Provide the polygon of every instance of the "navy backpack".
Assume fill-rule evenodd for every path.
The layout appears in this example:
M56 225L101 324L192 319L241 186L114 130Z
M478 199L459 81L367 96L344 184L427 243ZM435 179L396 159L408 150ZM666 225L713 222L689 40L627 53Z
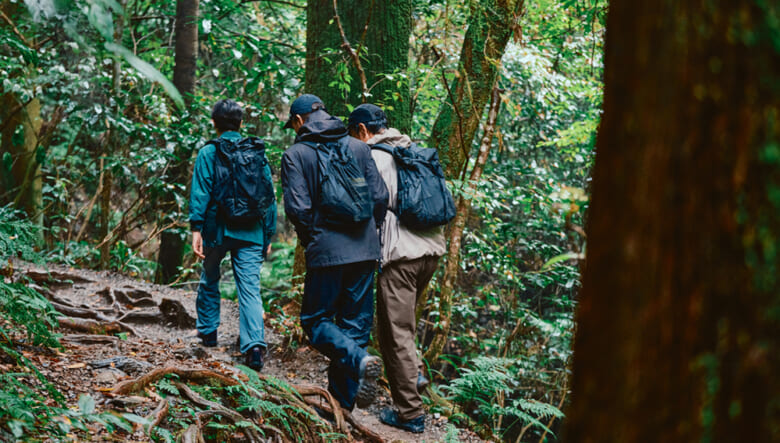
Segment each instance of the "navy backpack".
M214 174L212 197L217 203L220 215L228 222L235 225L250 225L259 222L263 219L268 208L275 203L275 197L272 177L267 173L265 166L269 164L265 154L265 145L259 137L249 137L236 142L221 138L208 142L216 147Z
M317 152L319 173L320 196L317 202L325 224L332 227L351 227L368 221L372 216L374 204L368 184L362 171L348 146L347 137L343 137L336 142L322 143L302 142Z
M411 229L422 230L446 224L455 217L455 207L452 195L447 187L443 171L439 161L437 150L432 148L423 148L413 143L408 148L394 147L383 144L376 144L371 147L392 154L398 173L398 184L397 207L393 209L402 224Z

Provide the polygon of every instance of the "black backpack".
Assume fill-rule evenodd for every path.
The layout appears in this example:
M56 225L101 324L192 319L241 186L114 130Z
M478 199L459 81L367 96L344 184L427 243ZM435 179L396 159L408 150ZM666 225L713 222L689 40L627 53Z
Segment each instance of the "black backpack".
M437 150L432 148L423 148L413 143L409 148L393 147L383 144L375 144L372 148L384 151L392 155L394 159L398 173L398 191L396 207L393 211L403 225L411 229L422 230L446 224L455 217L455 204L451 193L447 187L443 171L439 161Z
M318 159L320 194L317 202L325 224L332 227L351 227L366 222L372 217L373 207L373 199L364 175L348 146L347 137L343 137L337 142L330 142L326 144L309 142L302 142L316 151Z
M266 171L265 167L268 163L265 153L265 145L259 137L249 137L236 142L221 138L207 142L216 146L212 192L212 197L216 202L221 216L228 222L235 225L251 225L264 219L266 211L275 201L275 196L272 178Z

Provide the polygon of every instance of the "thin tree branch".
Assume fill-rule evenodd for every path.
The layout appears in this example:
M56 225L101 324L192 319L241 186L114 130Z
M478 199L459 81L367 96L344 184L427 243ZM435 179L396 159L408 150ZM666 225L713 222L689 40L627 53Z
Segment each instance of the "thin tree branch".
M337 24L343 42L342 47L348 54L351 58L359 75L361 83L362 99L362 103L366 103L368 95L368 91L366 75L361 63L359 54L352 48L347 38L338 13L337 4L337 0L333 0L334 18Z
M16 36L19 37L22 42L28 47L32 47L32 46L21 33L18 29L13 21L0 9L0 15L9 25Z

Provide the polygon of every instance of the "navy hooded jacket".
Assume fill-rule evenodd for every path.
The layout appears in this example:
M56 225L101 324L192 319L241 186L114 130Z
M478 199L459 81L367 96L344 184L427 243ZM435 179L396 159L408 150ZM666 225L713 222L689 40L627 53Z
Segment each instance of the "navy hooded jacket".
M371 155L370 147L361 141L348 136L344 123L321 109L310 114L308 121L299 129L295 142L282 156L281 171L285 213L295 227L298 236L305 249L307 268L318 268L380 259L380 247L377 230L385 218L388 202L388 192ZM301 142L327 143L336 141L347 136L348 145L358 165L363 171L374 201L373 218L366 223L347 229L335 229L323 225L318 207L319 181L318 157L315 149Z

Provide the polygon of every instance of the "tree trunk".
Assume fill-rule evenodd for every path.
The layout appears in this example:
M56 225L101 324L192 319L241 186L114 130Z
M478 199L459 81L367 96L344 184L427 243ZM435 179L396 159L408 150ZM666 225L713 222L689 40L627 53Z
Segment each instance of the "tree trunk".
M174 84L183 97L187 108L190 107L195 86L198 48L198 26L199 0L177 0L177 6L175 32L175 62L173 80ZM158 283L170 283L178 277L182 263L185 239L179 229L169 229L162 233L160 239L160 246L156 279ZM170 169L168 181L175 184L188 184L190 161L192 154L192 147L179 145L176 149L177 159ZM166 214L166 219L162 223L169 224L183 210L177 205L173 195L169 195L165 198L166 204L161 208Z
M391 125L406 133L411 127L411 93L408 80L395 76L393 81L386 80L382 74L407 71L409 61L409 44L412 22L411 18L412 0L359 2L355 0L336 0L335 4L338 11L341 28L335 19L334 0L312 0L307 3L307 18L305 91L320 96L331 114L345 116L349 114L347 105L356 106L364 102L370 102L383 107ZM359 74L344 47L344 37L349 43L351 50L365 55L361 64L371 95L363 98ZM294 270L295 282L301 282L305 267L305 258L302 247L298 246L295 253ZM340 60L347 64L351 78L337 77L337 66ZM348 83L351 92L345 94L338 88L329 84L335 80ZM328 52L334 48L340 48L337 53Z
M449 234L450 239L444 274L442 281L438 309L440 317L434 329L434 336L423 357L429 362L433 362L442 352L446 344L451 324L451 315L453 294L460 268L459 264L462 235L471 209L471 201L462 195L458 198L457 211ZM493 90L488 119L485 125L484 133L475 165L471 173L466 195L473 194L480 179L490 151L497 117L501 99L499 89L495 86Z
M778 10L769 3L738 0L727 2L613 0L610 4L606 36L604 115L599 129L588 227L589 246L579 309L573 373L573 402L568 411L566 442L737 442L780 441L780 243L780 64Z
M514 30L523 7L523 0L480 0L473 3L467 31L464 39L457 72L452 84L447 86L447 97L435 122L429 140L429 145L438 148L442 164L448 177L456 178L461 176L471 151L471 146L498 74L500 62L508 42Z
M38 142L42 121L40 116L41 106L39 100L35 98L26 103L20 103L16 95L10 92L2 95L0 102L0 121L2 125L2 145L0 151L3 157L3 183L2 187L5 202L13 202L17 208L24 211L39 226L43 225L42 202L42 188L41 165L43 151Z
M364 2L353 0L336 0L336 7L345 36L341 35L335 16L333 0L314 0L307 3L307 49L305 91L318 95L333 115L347 116L349 112L347 105L356 106L367 101L382 106L386 113L391 125L406 133L411 129L411 93L408 80L397 75L391 80L385 78L385 74L405 73L409 65L409 42L412 26L412 0L388 1L375 0ZM361 65L364 71L368 96L364 97L359 73L344 47L344 36L355 52L363 55ZM340 61L347 63L350 81L339 75L338 66ZM334 80L347 83L350 89L348 93L330 85ZM336 54L327 50L337 49Z

